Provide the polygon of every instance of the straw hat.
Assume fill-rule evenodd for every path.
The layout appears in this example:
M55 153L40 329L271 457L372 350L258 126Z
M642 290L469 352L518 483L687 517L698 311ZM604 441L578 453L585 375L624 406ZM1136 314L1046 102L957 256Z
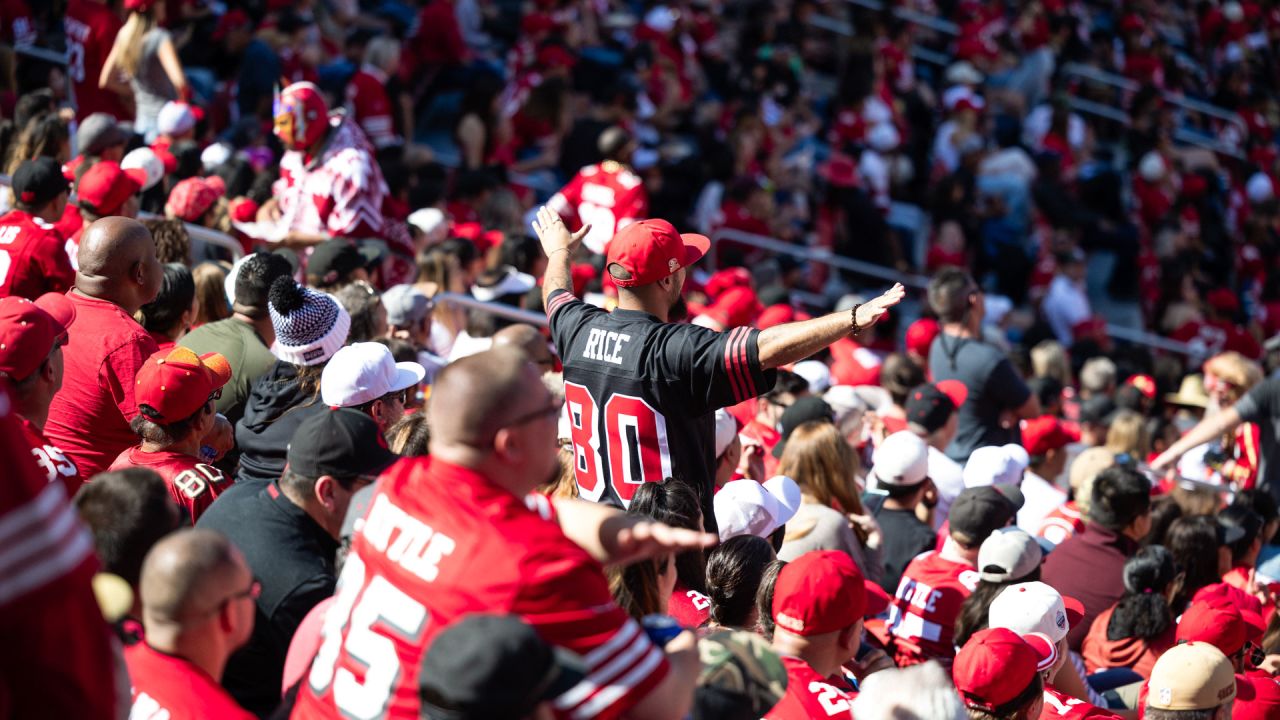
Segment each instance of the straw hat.
M1166 394L1165 401L1170 404L1205 409L1210 400L1204 388L1203 377L1199 374L1191 374L1183 378L1177 393Z

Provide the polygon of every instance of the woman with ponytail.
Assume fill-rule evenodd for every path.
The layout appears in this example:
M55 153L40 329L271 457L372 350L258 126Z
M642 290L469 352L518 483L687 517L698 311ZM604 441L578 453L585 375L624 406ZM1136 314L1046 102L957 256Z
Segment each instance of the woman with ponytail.
M1097 617L1092 624L1082 646L1083 656L1088 672L1117 668L1131 668L1145 679L1149 679L1152 667L1161 654L1175 644L1175 625L1169 599L1180 584L1176 582L1179 575L1172 553L1163 546L1152 545L1141 549L1126 562L1123 571L1125 593L1117 603Z
M143 135L148 143L153 142L160 133L158 118L165 103L185 98L187 91L186 78L171 34L163 26L166 3L155 0L124 0L124 7L130 14L116 38L100 73L99 87L112 90L123 96L132 95L135 107L134 130Z

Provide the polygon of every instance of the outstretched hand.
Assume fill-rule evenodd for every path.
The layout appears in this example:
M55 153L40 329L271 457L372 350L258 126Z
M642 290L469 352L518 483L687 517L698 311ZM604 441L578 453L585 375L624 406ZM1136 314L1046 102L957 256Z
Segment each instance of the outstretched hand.
M891 288L881 295L868 302L861 304L856 311L855 321L859 329L867 329L886 316L890 308L898 304L905 298L905 287L900 283L896 283Z
M617 524L611 533L608 522L602 530L601 539L611 564L628 564L653 557L709 548L718 543L717 535L670 526L663 523L619 515Z
M583 238L592 229L590 224L585 225L576 232L571 234L568 230L559 214L547 206L541 206L537 212L532 226L541 244L544 253L549 257L555 252L564 250L570 253L580 244Z

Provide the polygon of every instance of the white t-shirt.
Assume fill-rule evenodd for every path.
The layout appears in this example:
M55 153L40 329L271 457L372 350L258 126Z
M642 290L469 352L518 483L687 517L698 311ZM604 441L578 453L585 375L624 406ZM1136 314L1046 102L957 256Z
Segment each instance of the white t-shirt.
M928 450L928 473L937 490L938 500L935 508L933 525L935 530L939 529L948 517L951 504L965 488L962 466L946 456L942 451L930 446Z
M1065 276L1058 273L1053 279L1041 307L1046 320L1052 329L1056 338L1065 346L1069 346L1073 340L1072 328L1092 315L1091 307L1087 296L1081 286Z
M1021 487L1025 500L1024 505L1017 513L1017 526L1033 536L1035 536L1047 515L1067 501L1067 494L1040 476L1029 470L1025 472Z

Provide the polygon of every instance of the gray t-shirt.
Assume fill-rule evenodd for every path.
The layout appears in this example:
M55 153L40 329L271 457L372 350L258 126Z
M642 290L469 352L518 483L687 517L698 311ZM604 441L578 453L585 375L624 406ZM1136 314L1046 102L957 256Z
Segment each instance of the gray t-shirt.
M1243 396L1234 406L1243 421L1259 425L1261 442L1257 488L1266 490L1280 503L1280 457L1280 392L1280 378L1271 378L1260 383Z
M968 397L959 410L957 435L946 451L947 456L960 463L965 462L974 449L984 446L1019 442L1020 436L1017 427L1005 428L1000 425L1000 417L1003 412L1020 408L1030 398L1030 391L1004 353L993 346L978 340L941 333L931 346L928 366L934 383L951 379L960 381L968 390Z
M163 43L171 39L170 32L161 28L154 28L144 36L136 74L131 79L131 86L134 93L136 105L136 117L139 124L148 129L153 128L160 111L166 102L178 99L177 92L160 62L158 52Z

